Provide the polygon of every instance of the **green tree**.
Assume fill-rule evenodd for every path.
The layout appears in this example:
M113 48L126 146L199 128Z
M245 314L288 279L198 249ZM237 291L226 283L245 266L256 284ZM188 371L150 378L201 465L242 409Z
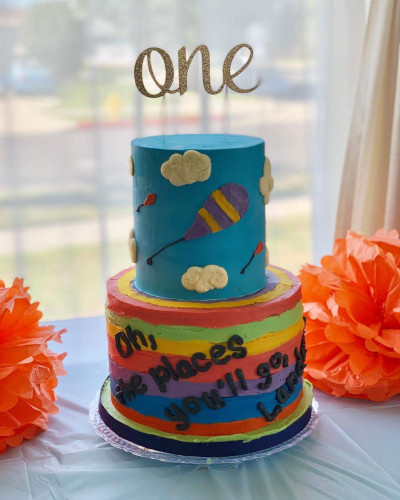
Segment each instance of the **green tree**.
M27 17L22 32L22 40L32 56L46 66L52 69L56 78L62 80L72 77L80 70L84 54L84 35L82 22L65 0L57 0L50 2L41 2L32 4L27 10Z

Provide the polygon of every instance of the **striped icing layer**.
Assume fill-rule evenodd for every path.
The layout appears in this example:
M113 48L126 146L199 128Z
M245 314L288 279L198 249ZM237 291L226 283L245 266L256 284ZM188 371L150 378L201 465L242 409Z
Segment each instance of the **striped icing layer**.
M213 442L189 442L179 441L144 433L128 427L123 424L110 415L99 401L98 409L100 417L108 428L126 441L136 444L150 450L157 450L165 453L195 457L203 457L209 459L212 457L229 457L254 454L255 452L264 451L277 446L288 441L297 435L306 427L312 416L312 406L308 407L304 413L294 422L283 430L273 434L262 436L254 440L245 442L235 441Z
M214 343L225 342L234 335L239 335L247 342L255 339L267 333L282 331L288 328L301 318L303 314L303 307L300 300L293 308L278 315L267 316L264 320L251 322L246 324L241 324L223 328L211 328L183 325L155 325L141 320L137 318L127 318L117 315L107 308L106 312L106 316L109 322L122 328L129 325L132 330L138 329L148 335L152 334L155 337L161 337L165 339L185 342L202 339Z
M304 401L303 380L299 379L295 391L283 405L283 411L271 422L267 422L257 406L261 401L270 414L277 404L276 390L284 384L289 374L294 371L296 360L295 349L300 350L304 324L302 315L303 311L298 280L288 272L277 268L268 268L269 281L266 287L251 296L217 302L184 302L160 299L143 294L133 287L134 269L118 275L108 282L108 299L106 312L111 380L115 395L116 380L121 379L126 383L136 374L147 387L146 393L131 399L123 405L113 397L112 402L120 415L135 423L134 429L141 433L147 426L151 435L157 436L168 435L182 437L192 436L196 443L198 438L217 442L221 437L245 435L248 441L254 440L253 434L289 421ZM196 398L203 403L200 410L190 417L190 427L182 432L176 428L177 423L165 416L165 409L174 404L181 407L184 398ZM165 382L167 393L162 393L154 378L150 374L152 369L165 369L165 359L175 371L180 366L192 367L189 378L179 375L179 381L171 377ZM228 383L218 391L226 405L218 410L209 409L202 395L217 389L217 380L224 380L229 373L233 376L233 381L238 392L236 397ZM272 382L266 391L257 386L266 379L257 374L257 366L268 362L278 352L286 357L285 365L275 369L270 365ZM115 335L121 332L120 337L129 331L139 331L143 336L133 346L132 352L124 358L116 347ZM240 336L247 351L244 358L233 358L228 342L234 335ZM217 343L227 348L221 358L230 357L226 364L216 364L210 351ZM249 389L242 388L235 371L240 369ZM192 356L199 352L205 357L195 358L201 368L193 371ZM207 362L209 366L205 372L200 370ZM154 339L149 341L150 334Z
M183 435L202 436L228 436L237 433L238 429L243 433L263 429L275 423L288 417L294 412L301 402L303 394L302 391L294 402L285 407L281 413L275 418L274 422L269 422L262 416L239 421L228 422L208 424L192 423L189 428L183 431L178 432ZM124 416L139 424L145 425L159 431L171 433L176 432L176 423L160 419L153 417L145 416L128 407L121 405L111 394L111 401L115 408Z
M147 296L131 287L131 283L135 275L134 269L124 271L112 278L108 282L107 307L110 312L120 317L133 318L155 325L161 325L170 326L175 325L214 328L225 328L264 320L270 316L278 316L296 306L301 299L300 288L300 282L292 275L286 271L271 267L266 271L267 278L278 280L276 286L264 293L264 289L249 298L240 298L236 300L227 300L216 302L193 302L165 300Z
M247 356L256 355L274 349L296 337L305 325L302 317L298 321L284 330L267 333L253 340L246 342ZM210 350L216 343L199 340L193 340L189 342L168 340L160 337L156 340L157 346L157 351L169 355L191 356L196 352L204 352L207 358L211 358L210 354ZM107 320L107 332L110 338L114 339L116 334L121 331L120 327L111 323ZM151 347L149 343L146 345L141 345L141 351L154 351ZM223 341L220 345L227 345ZM145 330L143 335L148 335ZM137 353L136 351L133 356Z
M210 382L215 381L222 377L228 372L233 372L237 369L241 369L246 379L253 379L257 377L256 371L258 364L268 362L270 357L278 350L274 348L269 351L262 352L256 355L248 356L240 359L230 358L226 364L220 365L212 363L211 367L205 372L198 372L195 376L195 382ZM148 373L150 369L163 364L164 353L155 351L136 351L128 358L122 358L115 347L115 342L108 335L108 346L110 359L120 366L126 369L144 373ZM279 346L279 351L288 355L288 365L292 364L296 362L296 358L294 352L295 348L300 348L303 330L301 329L294 338L283 346ZM191 362L191 358L187 356L177 355L169 355L168 359L171 365L175 366L181 361ZM271 369L272 374L275 370ZM207 362L204 359L203 363Z
M259 303L269 302L274 299L283 295L292 287L293 281L287 272L282 271L278 268L274 268L273 272L278 278L278 282L273 290L264 291L262 288L259 293L253 295L249 298L241 298L226 300L207 302L195 302L171 300L162 299L144 294L138 290L131 287L131 283L135 278L135 268L132 268L122 276L118 280L117 288L120 293L134 299L147 304L158 305L162 307L182 308L211 309L231 308L241 306L247 306Z
M257 407L257 403L263 403L268 412L272 413L277 404L276 396L275 392L266 392L256 395L248 395L244 398L239 398L234 396L223 398L224 407L217 409L210 409L200 398L199 401L200 412L190 415L190 419L192 423L208 424L240 421L260 417L261 413ZM123 405L145 416L155 417L162 420L172 421L165 416L165 409L174 404L178 406L182 406L182 398L167 398L163 396L154 396L145 394L132 398ZM299 379L299 383L294 387L294 391L290 396L286 402L280 405L284 408L294 402L299 396L302 390L302 379ZM115 387L118 383L116 380L110 377L111 390L114 397L116 397Z
M199 382L197 376L191 379L174 381L173 379L168 381L167 390L163 395L169 398L183 398L189 396L200 397L203 392L209 392L217 387L215 381L206 382ZM272 382L270 386L266 391L259 388L259 384L265 380L262 378L246 379L248 390L243 391L239 381L234 379L234 384L238 392L239 397L250 395L262 394L269 392L274 391L284 383L287 377L295 368L295 362L287 367L280 370L272 374ZM147 386L147 390L146 394L156 396L161 394L158 386L152 377L147 373L128 370L120 366L111 359L109 360L110 368L110 375L117 380L121 379L128 382L132 376L137 375L141 377L141 382ZM225 385L219 392L222 397L228 397L233 394L228 384Z
M180 434L161 431L139 423L122 415L114 406L111 399L110 382L108 378L103 386L101 393L101 404L107 412L109 414L118 421L131 428L144 433L178 441L199 443L202 442L219 442L238 441L249 442L267 435L271 435L282 431L291 425L296 421L305 413L312 403L312 384L306 380L303 381L303 394L300 402L296 409L286 418L274 422L260 429L248 432L241 432L240 424L237 427L237 432L231 435L203 436Z

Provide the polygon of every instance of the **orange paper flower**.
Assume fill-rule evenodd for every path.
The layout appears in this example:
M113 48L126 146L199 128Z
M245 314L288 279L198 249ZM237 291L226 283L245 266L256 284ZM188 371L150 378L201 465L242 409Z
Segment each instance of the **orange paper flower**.
M383 401L400 392L400 236L395 230L388 233L380 229L374 237L368 238L350 231L345 239L336 240L332 256L324 256L321 261L322 267L307 265L302 268L300 275L306 319L307 368L304 375L318 388L337 397L345 396Z
M66 331L54 332L54 326L39 326L39 320L43 315L38 309L38 303L31 303L31 299L21 279L15 279L11 288L6 288L4 282L0 280L0 453L4 452L8 446L18 446L24 439L31 439L39 429L47 429L47 423L48 415L57 413L58 409L54 403L55 398L54 389L57 385L57 375L65 375L62 362L67 353L59 355L48 349L48 341L53 340L61 343L60 335Z

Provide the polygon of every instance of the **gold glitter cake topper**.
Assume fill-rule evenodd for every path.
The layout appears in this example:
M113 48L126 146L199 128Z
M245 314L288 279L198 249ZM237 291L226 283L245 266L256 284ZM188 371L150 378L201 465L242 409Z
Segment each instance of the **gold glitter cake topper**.
M218 89L214 90L211 84L210 69L210 53L207 45L200 45L194 49L188 59L186 55L186 47L182 47L178 52L178 79L179 83L177 88L171 89L174 78L174 67L171 58L167 52L160 48L155 47L151 47L141 52L136 61L134 69L134 76L136 85L139 91L147 97L154 98L161 97L168 93L173 94L178 93L182 96L187 90L187 79L188 71L193 59L197 52L201 53L203 86L207 93L213 95L219 94L225 86L235 92L242 93L250 93L258 87L259 81L254 87L247 89L242 89L235 84L234 79L248 67L253 57L253 48L249 45L244 43L235 46L230 50L226 56L223 64L222 73L223 80L221 85ZM158 53L162 58L165 69L165 78L164 83L160 83L157 79L152 67L151 58L152 52ZM242 48L247 48L249 52L248 59L239 69L232 74L232 63L236 55ZM144 84L143 77L143 64L146 59L149 72L152 79L159 90L154 93L149 92Z

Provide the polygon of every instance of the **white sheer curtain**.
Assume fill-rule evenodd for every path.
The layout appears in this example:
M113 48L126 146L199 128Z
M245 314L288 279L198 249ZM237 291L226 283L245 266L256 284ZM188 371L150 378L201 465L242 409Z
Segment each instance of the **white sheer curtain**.
M313 231L314 237L313 260L316 264L322 256L331 252L334 238L336 215L340 189L340 182L351 118L351 113L355 94L365 30L366 4L363 0L329 0L319 2L319 44L318 71L320 83L317 110L318 117L316 146L313 167Z
M370 7L367 26L363 44L361 61L350 129L348 135L336 225L336 237L343 237L349 228L370 235L381 227L400 230L400 41L400 0L372 0Z

